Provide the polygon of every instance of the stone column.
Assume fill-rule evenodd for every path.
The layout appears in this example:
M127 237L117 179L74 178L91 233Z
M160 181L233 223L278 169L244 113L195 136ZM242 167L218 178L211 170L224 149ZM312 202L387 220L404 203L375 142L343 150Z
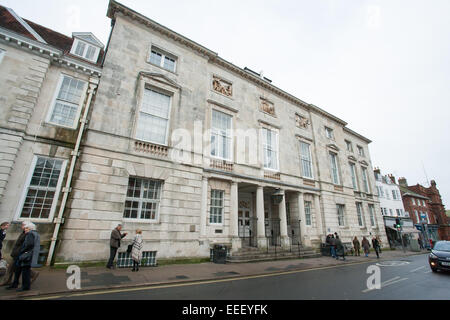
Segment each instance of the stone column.
M321 210L320 207L320 196L318 195L314 195L314 205L315 213L317 224L317 235L321 240L326 236L324 233L324 227Z
M202 184L201 206L200 221L200 239L204 240L206 237L206 229L207 209L208 188L208 179L207 177L203 177Z
M306 218L305 213L304 198L304 194L301 192L299 192L298 195L298 202L300 225L300 239L302 245L305 245L305 241L304 241L306 234Z
M238 232L239 229L238 224L238 206L239 208L238 199L238 183L233 181L231 184L231 188L230 211L230 234L232 241L232 251L236 251L242 247L242 244Z
M287 226L286 205L286 195L284 191L282 191L283 193L283 197L281 202L278 207L280 223L280 229L281 243L282 247L287 248L290 246L289 241Z
M267 246L267 242L265 232L265 225L264 204L264 190L262 186L258 186L257 189L256 199L256 203L257 225L257 235L258 247L261 248L266 248Z

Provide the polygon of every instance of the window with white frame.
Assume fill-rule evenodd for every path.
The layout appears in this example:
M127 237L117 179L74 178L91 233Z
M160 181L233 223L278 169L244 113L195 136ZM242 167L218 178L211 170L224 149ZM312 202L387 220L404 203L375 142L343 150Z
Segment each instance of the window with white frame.
M364 226L363 215L363 210L362 203L358 203L360 202L356 203L357 211L358 223L360 227L362 227Z
M340 185L340 181L338 169L337 154L330 152L329 155L330 159L331 171L332 182L336 185Z
M230 161L232 160L232 116L226 114L216 110L212 110L211 140L211 156Z
M422 200L422 206L424 206L425 208L426 205L424 200Z
M365 153L364 155L364 151L363 147L359 146L357 146L358 150L358 153L359 155L364 157Z
M300 144L301 159L302 169L302 173L303 177L309 178L313 179L312 159L311 155L310 144L301 141Z
M393 216L393 211L394 210L390 209L389 208L390 216Z
M377 187L379 191L379 196L383 198L384 198L384 189L381 187L379 186Z
M350 167L352 182L354 190L358 190L357 178L356 171L356 167L354 163L349 163Z
M38 156L33 159L33 172L26 188L26 194L18 217L21 219L51 219L58 197L60 188L64 174L65 165L66 161L57 159Z
M397 197L396 190L392 190L392 194L393 200L397 200Z
M337 204L337 210L338 222L339 226L345 226L345 205L339 204Z
M144 91L139 115L136 133L136 138L140 140L163 145L167 145L169 123L171 102L171 96L152 89L145 88Z
M335 139L334 136L334 130L328 127L325 127L325 129L326 137L333 140Z
M310 201L306 201L304 202L305 214L305 223L307 226L311 226L312 225L311 212L312 203Z
M415 200L414 198L410 199L412 200L412 204L415 205L416 205Z
M368 205L369 209L370 221L372 227L375 227L375 210L374 205L370 204Z
M353 146L351 141L345 140L347 148L347 151L352 152L353 152Z
M417 223L420 223L420 218L417 210L414 210L414 212L416 219Z
M160 67L170 71L175 72L177 59L176 57L165 52L155 47L152 47L151 50L149 62Z
M100 50L100 48L78 39L75 39L75 41L72 50L72 54L73 54L80 57L95 63L97 61Z
M262 128L263 140L264 164L264 168L277 171L279 170L278 159L278 132L267 128Z
M161 196L162 185L162 181L149 179L145 179L134 177L130 177L129 180L124 212L123 217L126 219L132 219L150 221L155 221L158 219Z
M362 175L364 190L364 192L369 193L370 191L369 186L367 173L367 169L363 167L362 168Z
M210 217L210 223L213 224L222 224L223 220L224 206L224 191L220 190L211 190L211 196Z
M390 196L389 191L387 188L385 191L386 197L389 201L390 200Z
M77 124L77 120L81 111L81 105L86 89L87 82L66 75L62 75L58 87L56 97L47 119L48 122L56 125L73 128L76 128Z

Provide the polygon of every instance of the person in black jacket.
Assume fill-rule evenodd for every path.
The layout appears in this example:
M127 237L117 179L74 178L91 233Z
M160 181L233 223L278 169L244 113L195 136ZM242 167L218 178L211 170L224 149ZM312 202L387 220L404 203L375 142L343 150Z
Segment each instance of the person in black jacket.
M380 246L378 241L374 236L372 240L372 245L376 253L377 257L378 259L379 257Z
M1 286L10 285L16 270L17 269L15 261L18 257L26 236L25 229L25 227L27 223L25 220L21 225L22 232L17 239L10 254L11 257L13 261L13 263L8 264L8 268L5 275L4 280L0 285ZM32 283L36 280L40 273L31 269L31 283Z
M30 290L31 282L31 268L33 256L33 252L35 247L35 237L33 231L35 229L35 225L32 223L27 223L24 230L26 235L18 256L14 262L16 265L16 269L13 283L6 289L11 289L18 288L18 284L21 273L22 275L22 288L16 291L26 291Z
M0 261L2 258L2 254L1 249L2 251L3 240L4 240L6 236L6 232L10 225L10 223L9 222L5 222L1 224L0 229Z

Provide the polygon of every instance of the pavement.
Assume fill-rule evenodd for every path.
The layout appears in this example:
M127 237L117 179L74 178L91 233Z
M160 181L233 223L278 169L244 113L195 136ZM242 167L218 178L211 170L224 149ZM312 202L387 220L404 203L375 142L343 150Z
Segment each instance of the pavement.
M427 254L427 251L417 252L406 252L395 250L397 251L383 251L379 260L373 252L368 258L364 256L347 256L346 261L325 257L301 259L281 260L263 262L232 264L219 264L209 263L168 265L156 267L141 268L139 272L132 272L131 268L110 270L105 267L89 267L81 268L81 290L71 290L67 288L67 280L70 275L66 273L65 269L43 268L35 270L40 272L39 278L33 283L30 291L18 293L14 290L5 290L5 287L0 287L0 300L13 300L52 295L60 295L110 290L122 288L133 288L173 284L193 283L198 282L225 279L238 279L242 277L257 276L302 270L331 268L337 266L366 263L372 261L380 261L393 260L415 255Z

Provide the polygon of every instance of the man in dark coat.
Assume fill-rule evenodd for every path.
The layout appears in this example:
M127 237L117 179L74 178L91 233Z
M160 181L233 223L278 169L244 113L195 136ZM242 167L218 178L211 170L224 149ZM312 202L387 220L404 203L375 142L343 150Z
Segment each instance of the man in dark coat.
M16 264L15 262L19 255L26 236L25 229L26 222L22 222L21 226L22 232L19 236L14 244L12 251L10 254L11 257L13 261L14 262L9 264L3 283L0 284L0 286L9 285L11 284L11 282L16 270ZM32 283L36 280L40 273L31 269L31 283Z
M377 257L378 259L379 257L380 246L378 241L374 236L372 240L372 245L376 253Z
M114 268L113 267L113 262L115 258L117 251L120 246L120 242L122 238L124 238L127 234L128 233L121 234L122 226L120 223L116 228L112 230L111 234L110 243L110 257L106 267L110 269Z
M33 257L35 249L36 239L35 225L32 223L27 223L25 226L25 238L22 245L18 256L14 262L16 265L16 269L13 283L6 289L11 289L18 288L18 286L20 275L22 275L22 288L16 291L26 291L30 290L31 282L31 268L33 261Z
M336 234L336 241L335 239L336 249L336 260L339 260L339 256L342 256L344 261L346 260L345 257L345 248L340 238Z

